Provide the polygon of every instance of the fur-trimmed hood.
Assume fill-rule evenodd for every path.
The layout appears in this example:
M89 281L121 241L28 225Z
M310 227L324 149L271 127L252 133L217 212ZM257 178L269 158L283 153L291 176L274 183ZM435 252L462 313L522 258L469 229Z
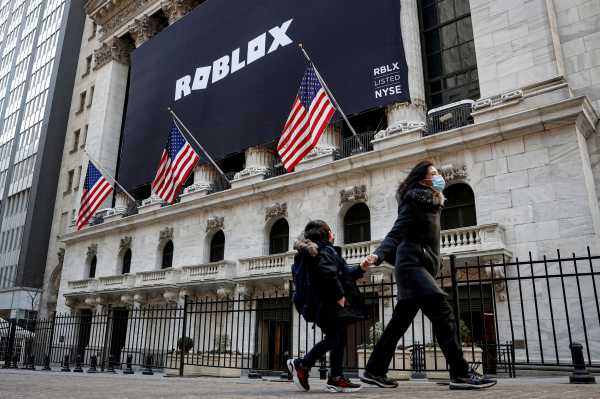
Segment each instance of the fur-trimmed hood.
M304 251L308 252L311 256L316 257L319 253L319 245L314 242L308 239L298 239L294 244L294 249L300 252Z

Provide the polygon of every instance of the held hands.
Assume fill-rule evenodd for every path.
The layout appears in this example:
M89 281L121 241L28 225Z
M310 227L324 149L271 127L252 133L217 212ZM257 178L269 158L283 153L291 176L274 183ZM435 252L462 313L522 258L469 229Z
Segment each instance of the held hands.
M342 307L343 307L347 304L346 299L347 298L343 297L341 299L337 301L338 304Z
M378 260L379 259L377 255L372 254L370 255L369 255L363 259L360 265L363 270L366 271L370 266L375 265Z

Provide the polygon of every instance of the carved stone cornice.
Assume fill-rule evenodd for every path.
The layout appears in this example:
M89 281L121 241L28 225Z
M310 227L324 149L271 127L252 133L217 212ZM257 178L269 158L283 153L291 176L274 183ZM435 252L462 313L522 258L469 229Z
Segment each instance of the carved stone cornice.
M440 173L444 178L448 182L456 180L462 180L466 179L468 175L466 165L458 166L451 165L448 165L440 167Z
M366 185L362 185L356 186L340 190L340 205L348 202L366 202L368 198L367 194Z
M149 17L148 15L144 15L139 18L135 19L133 23L129 25L128 29L135 42L135 46L138 47L153 37L160 29L160 27L157 19Z
M173 24L187 14L198 4L203 0L161 0L161 7L168 19L169 24Z
M132 45L120 38L113 38L102 44L102 46L94 51L94 57L95 61L94 70L98 70L111 61L115 61L125 65L128 65L130 61L130 54L133 49Z
M98 244L92 244L88 247L87 252L87 258L90 259L97 255Z
M123 252L125 250L131 248L132 238L131 236L124 236L126 237L122 237L120 241L119 252Z
M267 221L274 218L283 217L287 217L287 204L285 203L277 203L267 208L266 209L265 220Z
M224 228L224 217L223 217L213 216L215 217L210 217L207 221L206 233L210 233L215 232Z
M159 241L162 243L173 239L173 228L171 227L167 227L163 229L162 229L159 234Z
M148 8L156 3L156 0L108 0L106 1L89 1L86 5L86 12L102 29L102 35L100 39L104 40L116 31L142 13Z

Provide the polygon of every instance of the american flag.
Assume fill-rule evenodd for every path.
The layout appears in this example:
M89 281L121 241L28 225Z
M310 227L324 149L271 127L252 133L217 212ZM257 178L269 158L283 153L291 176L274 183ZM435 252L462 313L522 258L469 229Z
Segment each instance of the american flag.
M299 162L315 147L333 115L335 110L326 92L320 83L312 64L307 67L301 82L299 91L293 105L292 110L286 122L277 148L283 164L287 171L292 171Z
M88 164L78 216L76 225L78 230L84 227L113 189L112 185L108 181L100 172L91 161Z
M156 176L152 184L152 191L158 195L167 203L173 203L179 190L189 175L193 170L200 158L199 156L185 139L177 126L173 123L167 142L166 146L162 154Z

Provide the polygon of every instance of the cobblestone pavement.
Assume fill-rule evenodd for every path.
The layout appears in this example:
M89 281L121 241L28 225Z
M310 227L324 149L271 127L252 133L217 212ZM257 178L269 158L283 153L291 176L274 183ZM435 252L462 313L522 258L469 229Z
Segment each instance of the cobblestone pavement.
M0 370L0 398L36 398L61 399L80 398L91 399L120 398L135 399L168 398L184 399L189 398L205 398L209 399L224 398L324 398L331 397L366 398L422 398L431 399L454 398L500 398L505 399L522 398L531 399L536 398L545 399L558 398L563 399L600 398L600 385L571 385L566 383L567 378L536 378L502 379L497 386L482 392L449 391L448 387L429 382L404 382L396 389L383 389L364 387L360 392L352 394L332 394L324 391L324 386L321 381L313 380L311 392L299 392L292 383L258 380L214 378L166 378L160 375L149 376L137 375L82 374L17 370Z

